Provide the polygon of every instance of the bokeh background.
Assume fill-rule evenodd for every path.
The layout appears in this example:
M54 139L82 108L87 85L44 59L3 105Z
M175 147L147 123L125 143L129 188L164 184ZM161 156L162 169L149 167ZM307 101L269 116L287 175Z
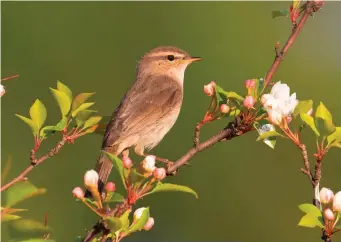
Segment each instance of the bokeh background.
M291 30L290 20L284 18L276 20L271 19L271 11L288 8L290 2L15 2L2 2L1 21L2 48L1 77L20 74L20 78L5 83L7 93L1 100L1 150L2 167L9 154L13 156L13 166L7 179L14 177L28 165L29 151L34 143L29 128L13 114L28 115L28 109L36 98L41 98L48 110L48 124L59 120L59 110L48 89L55 86L57 80L61 80L75 92L95 92L96 109L103 115L110 115L134 79L136 62L147 50L160 45L173 45L184 49L193 55L204 57L204 61L192 65L186 72L184 105L177 123L168 135L153 152L162 157L177 159L191 146L194 126L203 116L210 99L203 94L203 85L214 79L227 90L245 93L243 82L249 78L261 77L266 73L274 58L274 46L277 41L284 44ZM189 195L180 193L160 193L139 202L136 207L149 205L156 224L150 232L142 232L129 237L124 241L232 241L255 242L320 241L319 229L307 229L296 226L302 214L297 207L300 203L311 202L312 190L307 178L298 171L302 165L300 153L293 144L286 140L278 140L275 152L256 140L256 133L250 133L242 137L219 144L208 150L197 155L191 162L193 166L184 168L175 177L169 178L169 182L190 186L199 193L198 201ZM274 79L288 83L299 99L312 99L317 103L322 100L332 113L336 124L341 125L341 59L340 2L329 2L314 18L309 18L305 27L284 60ZM36 168L28 177L36 186L48 188L48 194L24 202L19 206L29 208L24 217L43 221L46 211L49 215L49 224L54 230L52 237L58 241L73 241L77 235L85 235L85 228L90 228L96 220L96 216L80 203L75 202L70 191L76 186L81 186L84 172L93 167L100 148L102 137L98 135L89 135L66 147L56 156ZM341 150L330 150L324 161L322 185L341 191ZM225 126L225 119L206 126L202 132L202 139L207 138ZM308 129L303 135L311 154L315 149L313 135ZM6 225L2 225L1 241L5 242L16 235ZM53 145L57 138L52 138L42 146L42 154ZM334 240L341 241L341 233ZM113 172L111 180L117 180Z

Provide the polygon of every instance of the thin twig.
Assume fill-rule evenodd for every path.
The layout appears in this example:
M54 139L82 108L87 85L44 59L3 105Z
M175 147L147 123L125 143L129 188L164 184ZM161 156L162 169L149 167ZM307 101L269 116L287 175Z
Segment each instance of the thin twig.
M24 180L27 174L35 167L40 164L47 159L57 154L60 150L66 143L68 138L67 137L63 137L63 139L53 148L46 154L40 158L38 159L34 158L30 165L18 176L5 185L1 187L0 191L2 192L3 191L7 189L11 186L20 181ZM34 153L33 155L30 157L34 157Z
M5 81L19 77L18 73L17 75L15 75L7 77L1 79L1 81Z
M296 26L293 27L292 32L285 44L280 52L277 51L275 59L272 65L266 75L265 80L265 86L267 86L270 82L273 76L277 70L281 62L296 39L301 30L306 22L306 21L310 15L314 12L313 6L313 2L309 1L308 2L305 11L299 22Z
M304 168L301 168L301 172L307 175L309 179L313 186L314 186L314 181L312 173L310 167L310 163L306 147L306 145L302 144L301 143L298 147L300 148L302 156L304 163Z

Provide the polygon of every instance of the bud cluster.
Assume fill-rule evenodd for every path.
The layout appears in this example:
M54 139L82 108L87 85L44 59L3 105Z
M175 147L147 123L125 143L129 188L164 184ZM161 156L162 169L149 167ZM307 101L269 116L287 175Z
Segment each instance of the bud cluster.
M320 197L320 201L324 208L323 212L323 216L325 223L325 228L328 233L329 230L329 232L333 231L334 227L337 222L336 220L338 212L339 213L341 213L341 191L338 192L334 195L333 191L328 188L323 187L320 191L319 195Z

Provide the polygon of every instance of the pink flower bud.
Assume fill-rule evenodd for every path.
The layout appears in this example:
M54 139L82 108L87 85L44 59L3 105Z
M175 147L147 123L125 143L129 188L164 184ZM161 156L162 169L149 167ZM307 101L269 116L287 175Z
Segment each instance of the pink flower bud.
M5 93L6 92L4 86L0 84L0 97L2 97Z
M154 177L158 180L163 180L166 176L166 172L165 168L156 168L153 173Z
M334 194L330 189L323 187L320 191L320 202L323 204L328 204L333 201Z
M335 215L331 209L328 208L324 210L324 216L325 220L330 221L334 221L335 219Z
M246 96L243 102L243 104L246 108L250 109L251 107L252 109L255 103L255 101L253 97L251 96Z
M74 197L77 197L75 198L80 199L84 197L84 191L81 189L83 188L77 187L75 188L74 188L72 192Z
M97 187L99 178L98 173L94 170L90 170L86 172L84 176L84 184L87 188L92 187Z
M153 217L149 217L149 218L146 224L145 224L143 229L147 231L151 229L153 227L154 223L154 218Z
M155 159L156 157L152 155L148 155L142 162L142 168L146 171L144 172L150 173L154 171L156 167L155 166Z
M222 104L220 107L220 112L225 114L229 112L230 111L230 107L226 104Z
M214 94L215 82L211 81L213 82L211 82L207 85L204 85L204 91L206 95L211 96Z
M105 190L108 192L114 192L116 190L116 186L115 183L111 182L108 182L105 187Z
M142 207L136 210L135 211L133 216L134 220L135 221L136 221L140 219L143 213L143 211L147 208L144 207Z
M132 160L128 157L123 157L122 160L124 168L129 169L132 167Z
M334 197L333 204L333 210L337 212L341 212L341 191L340 191L336 193Z
M255 88L256 84L256 81L253 79L248 79L250 80L246 80L245 83L246 88L251 89Z

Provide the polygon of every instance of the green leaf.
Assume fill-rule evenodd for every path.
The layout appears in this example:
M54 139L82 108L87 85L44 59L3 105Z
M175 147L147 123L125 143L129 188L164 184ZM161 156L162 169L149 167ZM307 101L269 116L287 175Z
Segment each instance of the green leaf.
M120 218L114 217L108 217L110 218L106 218L105 221L107 226L110 230L113 234L114 233L122 229L122 220Z
M22 201L34 196L39 195L46 193L47 190L42 188L38 188L29 182L18 182L9 188L6 192L7 201L6 203L6 207L11 207L16 204Z
M67 118L65 117L63 117L62 120L61 120L54 126L45 126L45 127L41 129L40 134L41 137L45 137L45 136L50 134L55 131L62 131L67 125Z
M245 99L243 97L234 92L227 92L227 97L230 98L235 99L239 101L243 101Z
M123 197L121 194L120 194L116 192L113 192L111 196L108 200L105 201L105 203L120 203L125 201L124 195Z
M43 103L38 99L37 99L31 107L29 112L32 120L36 125L38 129L39 131L45 122L47 115L47 111Z
M59 106L63 117L67 115L70 110L71 104L71 100L68 96L68 95L61 91L51 88L50 89L52 93L52 94L58 103Z
M128 229L130 224L129 217L129 213L130 215L131 211L130 209L126 211L125 212L120 218L122 225L122 230Z
M93 95L96 93L80 93L82 94L78 94L75 98L72 103L72 111L76 110L79 107L87 100Z
M228 116L231 117L235 117L239 115L240 111L239 109L235 109L235 110L230 111Z
M38 135L39 131L38 127L34 122L34 121L26 117L22 116L18 114L14 114L22 120L28 125L29 125L31 129L34 136Z
M82 129L86 129L87 128L95 125L99 123L102 118L101 116L93 116L89 118L84 124Z
M258 136L257 141L260 141L268 138L280 136L281 137L286 138L286 137L279 133L275 131L267 131L269 132L265 132L259 135L259 138Z
M310 109L312 109L313 105L313 101L311 100L301 100L303 101L299 101L299 102L295 108L294 112L293 113L293 117L295 117L302 113L307 114Z
M303 204L299 205L299 209L305 213L306 213L306 215L302 217L298 225L301 226L312 228L317 227L324 228L324 226L322 222L321 223L322 214L320 210L315 206L312 204L310 204L306 203L308 204Z
M25 211L27 211L27 209L23 209L13 208L7 208L1 207L1 211L5 209L6 209L6 214L11 214L20 212Z
M172 191L183 192L188 193L194 195L198 200L198 196L196 192L190 188L189 187L175 184L165 183L158 182L154 189L144 195L144 196L149 195L153 193L160 192L165 192Z
M76 117L79 112L84 110L90 107L96 103L93 102L87 102L89 103L84 103L82 104L76 109L72 112L72 117Z
M138 231L142 230L145 225L150 217L149 208L148 206L147 208L143 210L142 214L139 220L135 221L125 233L128 234Z
M1 222L6 222L14 220L22 218L21 217L21 216L10 214L2 214L1 217Z
M72 91L64 84L62 83L63 82L57 81L57 90L62 92L66 94L69 97L70 101L73 99Z
M265 86L265 82L263 78L259 78L261 79L255 79L256 81L256 88L255 90L257 91L255 97L258 98L263 93Z
M299 224L297 225L310 228L321 227L319 228L324 228L324 226L320 220L316 217L311 214L307 214L303 216L299 222Z
M337 143L341 142L341 127L336 127L336 128L335 132L330 135L327 137L328 145L329 145L335 142L336 143Z
M21 232L45 232L51 232L52 230L50 227L46 226L42 223L38 221L26 219L19 219L21 220L16 220L12 222L11 223L11 227L12 227L18 231Z
M67 118L65 117L63 117L62 120L59 121L55 126L54 130L57 131L62 131L67 125Z
M321 104L317 107L315 115L315 123L320 134L324 136L328 136L334 132L336 128L333 122L331 113L329 111L322 102L319 103Z
M144 181L149 178L147 178L142 174L138 172L135 168L131 168L130 171L130 179L129 179L131 182L135 187L138 186L144 182Z
M119 174L121 178L123 184L126 189L126 187L124 175L124 169L122 160L115 156L105 151L102 151L104 155L105 155L112 161L113 165Z
M300 116L303 122L305 122L314 132L317 136L320 136L320 134L315 125L313 117L312 117L309 115L305 113L301 113Z
M328 147L332 147L341 148L341 142L337 143L338 142L334 142Z
M315 206L313 204L305 203L307 204L303 204L299 205L299 209L303 212L308 214L308 213L313 215L317 217L322 215L321 211Z
M88 134L92 133L96 131L99 125L100 124L97 124L87 129L85 129L87 130L81 133L83 134Z
M287 10L275 10L277 11L272 11L272 18L274 19L280 17L289 17L290 15L289 11Z
M216 100L216 104L218 104L218 108L221 104L226 104L227 102L227 94L229 94L220 87L220 86L216 84L215 86Z
M96 112L97 111L91 110L82 110L77 113L76 118L75 116L77 126L79 127L85 123L85 121L89 119L92 114Z

